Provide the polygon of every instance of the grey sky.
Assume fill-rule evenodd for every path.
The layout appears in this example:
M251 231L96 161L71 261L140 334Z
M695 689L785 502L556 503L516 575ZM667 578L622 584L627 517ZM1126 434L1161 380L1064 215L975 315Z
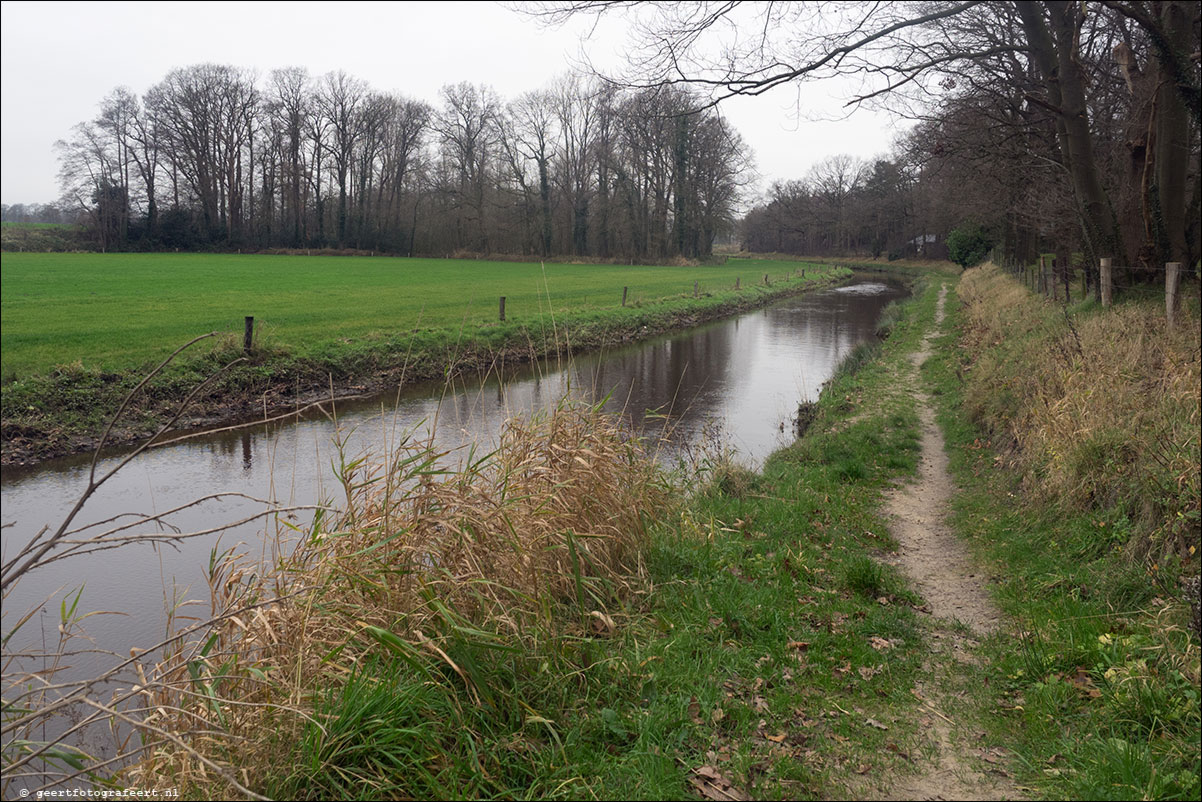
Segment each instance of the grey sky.
M340 68L383 91L393 90L436 104L441 85L463 81L490 84L506 99L540 87L567 70L582 51L601 68L618 65L627 27L621 17L606 21L582 42L583 23L549 30L499 4L484 2L42 2L7 0L0 5L0 127L2 143L0 197L4 203L46 203L59 196L53 142L68 135L71 126L95 116L99 101L115 87L124 85L140 95L174 68L202 62L224 63L260 70L302 65L315 75ZM885 152L899 129L884 116L861 111L842 123L798 120L794 109L799 100L810 116L839 115L838 87L817 83L798 92L788 88L756 98L741 98L724 103L722 109L752 148L764 187L772 180L802 177L816 161L841 152L866 157Z

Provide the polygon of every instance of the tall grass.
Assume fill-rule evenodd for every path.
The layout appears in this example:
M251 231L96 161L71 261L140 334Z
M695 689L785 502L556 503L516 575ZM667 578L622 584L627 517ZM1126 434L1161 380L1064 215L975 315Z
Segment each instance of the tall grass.
M973 688L988 729L1006 736L1017 757L1017 779L1043 798L1098 799L1198 799L1199 791L1200 672L1197 620L1180 596L1197 605L1196 580L1185 593L1171 580L1197 572L1197 512L1198 318L1196 294L1185 310L1183 330L1165 332L1162 307L1131 301L1106 310L1089 303L1067 308L1034 295L991 266L966 273L958 292L964 303L948 318L959 327L959 344L946 337L924 370L941 410L951 465L961 489L954 501L955 527L997 571L998 602L1016 623L1017 635L996 636L985 643L986 677Z
M1036 298L994 266L968 272L958 289L965 306L964 348L974 359L965 370L965 409L1001 443L1010 445L1010 458L1025 478L1024 490L1045 499L1055 499L1074 509L1117 509L1130 536L1116 535L1135 557L1190 559L1198 551L1202 488L1199 481L1201 380L1199 315L1196 286L1175 330L1166 330L1163 307L1151 302L1128 302L1106 311L1089 303L1071 308Z
M254 786L283 794L414 796L459 794L438 779L451 768L430 763L468 757L474 729L488 725L477 713L487 711L491 722L527 721L541 727L537 701L518 694L518 678L549 672L567 678L590 667L598 658L590 643L611 636L617 625L609 608L628 593L628 580L641 574L645 511L665 508L666 487L656 466L619 424L596 408L563 402L550 413L508 423L495 452L467 455L453 468L425 442L410 441L391 454L341 464L345 511L335 520L316 519L287 560L266 570L233 560L217 566L211 582L218 623L204 641L171 656L156 669L166 678L148 700L149 726L169 732L218 733L191 738L189 749L159 750L134 771L139 785L187 785L209 794L230 790L221 777L205 770L197 755L256 778ZM220 617L268 596L287 598L248 616ZM298 744L305 763L293 772L277 758ZM427 738L432 710L439 710L449 730ZM378 739L393 746L366 749Z

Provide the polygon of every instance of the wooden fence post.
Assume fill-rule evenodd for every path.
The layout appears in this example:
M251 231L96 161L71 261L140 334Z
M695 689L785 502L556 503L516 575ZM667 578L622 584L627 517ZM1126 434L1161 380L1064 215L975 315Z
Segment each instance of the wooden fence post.
M1112 258L1100 258L1099 287L1099 295L1101 303L1104 308L1110 306L1112 301Z
M737 292L740 288L740 277L736 277L735 291L736 290Z
M1049 281L1052 301L1059 301L1057 283L1057 257L1053 256L1050 261Z
M503 322L506 320L505 310L506 304L506 296L500 296L499 301L499 320Z
M694 298L698 298L699 296L699 282L695 281L694 284Z
M621 306L624 307L626 306L628 290L628 286L624 286L623 289Z
M767 287L769 284L769 279L768 274L764 274L764 283Z
M1038 291L1046 294L1045 274L1046 276L1045 258L1044 254L1039 256L1039 271L1037 279L1038 283Z
M1173 329L1175 325L1175 314L1177 303L1181 262L1168 262L1166 266L1166 286L1165 293L1166 323L1169 330Z
M244 345L244 353L249 355L252 349L254 326L254 316L245 316Z

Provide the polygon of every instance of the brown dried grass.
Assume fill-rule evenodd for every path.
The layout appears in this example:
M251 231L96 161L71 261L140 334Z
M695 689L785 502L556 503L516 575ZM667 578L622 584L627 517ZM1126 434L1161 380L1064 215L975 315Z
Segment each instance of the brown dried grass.
M249 779L273 764L273 741L292 741L312 717L316 693L342 683L371 652L387 651L436 681L455 682L463 698L476 701L496 691L476 667L457 663L452 645L467 640L482 648L544 656L546 640L595 634L596 621L613 628L606 604L624 595L630 578L641 573L645 510L663 506L669 498L659 470L615 419L592 407L564 403L548 415L508 422L496 451L478 458L469 453L459 468L444 469L446 454L434 452L429 442L409 442L383 460L356 460L341 466L346 511L328 527L319 518L288 558L270 571L232 558L219 564L211 578L215 627L187 650L178 651L156 667L157 680L146 682L147 726L170 733L192 733L185 746L166 742L134 769L130 780L143 787L189 787L215 793L231 789L230 776Z
M1173 554L1187 558L1199 548L1199 439L1202 386L1197 285L1192 287L1174 330L1167 330L1162 299L1124 302L1107 310L1092 306L1072 310L1032 294L995 266L967 272L958 289L965 308L964 346L973 361L966 371L965 401L971 415L986 426L1003 445L1010 445L1013 464L1023 472L1027 492L1081 509L1122 508L1131 518L1139 535L1128 547L1134 555L1156 559Z

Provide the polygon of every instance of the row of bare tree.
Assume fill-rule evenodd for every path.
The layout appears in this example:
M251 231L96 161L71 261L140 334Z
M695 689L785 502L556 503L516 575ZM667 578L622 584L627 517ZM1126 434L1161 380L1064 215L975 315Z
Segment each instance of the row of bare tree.
M1007 259L1029 261L1040 251L1079 252L1094 269L1102 257L1149 273L1167 262L1198 263L1202 215L1202 183L1199 179L1201 5L1188 0L1010 1L939 0L921 3L844 2L624 4L582 1L543 4L540 13L553 19L623 10L637 16L630 71L614 79L631 88L686 87L706 92L712 104L734 95L759 94L778 86L836 79L856 85L850 104L882 105L918 123L888 158L869 164L841 158L826 163L804 180L779 184L748 217L744 237L756 249L806 252L895 251L972 219L993 229Z
M264 80L230 65L202 64L174 70L140 98L120 87L103 100L98 117L76 126L70 139L58 143L64 199L87 218L101 248L337 247L414 254L446 254L458 250L538 255L567 254L611 258L705 257L719 233L730 228L749 169L741 137L716 113L701 109L686 89L618 91L599 82L569 76L506 103L489 87L465 83L443 87L439 106L380 91L341 71L314 78L298 67L272 71Z

